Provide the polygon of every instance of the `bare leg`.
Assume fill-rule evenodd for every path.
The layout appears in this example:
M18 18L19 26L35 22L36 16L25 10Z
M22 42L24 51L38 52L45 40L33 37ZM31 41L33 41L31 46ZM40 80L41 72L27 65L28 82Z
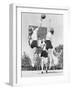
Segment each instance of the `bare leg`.
M48 72L47 65L46 63L46 74Z
M43 73L43 64L44 66L43 62L43 58L42 57L41 66L42 70L41 73Z
M48 70L48 68L47 70L48 62L48 58L46 58L46 74Z

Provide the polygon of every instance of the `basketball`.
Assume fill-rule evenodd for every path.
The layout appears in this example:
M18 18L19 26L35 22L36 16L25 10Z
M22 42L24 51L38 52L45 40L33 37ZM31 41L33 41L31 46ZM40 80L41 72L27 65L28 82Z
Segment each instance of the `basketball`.
M44 15L43 13L41 16L41 19L45 19L46 17L45 13Z

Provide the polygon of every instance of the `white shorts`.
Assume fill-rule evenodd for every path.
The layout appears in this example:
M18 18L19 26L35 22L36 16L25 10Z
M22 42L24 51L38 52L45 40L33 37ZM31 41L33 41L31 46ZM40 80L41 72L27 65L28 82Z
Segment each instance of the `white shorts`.
M42 60L43 64L47 64L48 62L48 58L42 57Z

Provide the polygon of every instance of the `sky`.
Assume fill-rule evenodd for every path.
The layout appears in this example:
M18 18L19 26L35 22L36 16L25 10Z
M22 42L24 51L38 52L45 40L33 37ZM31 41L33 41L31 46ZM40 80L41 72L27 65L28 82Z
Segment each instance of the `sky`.
M28 43L28 26L30 25L34 25L39 26L40 24L40 20L41 14L39 13L22 13L22 56L24 51L25 51L27 55L29 55L30 58L33 58L33 54L34 50L30 48L29 44ZM46 14L46 18L43 22L42 25L43 27L47 27L47 31L51 30L49 29L51 28L49 27L54 28L53 44L54 47L60 45L58 44L63 44L63 15L55 14Z

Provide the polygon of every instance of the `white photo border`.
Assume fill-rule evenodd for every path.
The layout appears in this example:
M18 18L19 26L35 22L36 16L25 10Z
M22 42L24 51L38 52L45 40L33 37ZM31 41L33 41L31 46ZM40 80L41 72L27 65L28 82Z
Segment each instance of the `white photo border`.
M13 23L12 21L13 25L13 33L12 31L13 35L13 56L12 69L9 69L13 71L12 75L10 73L10 78L12 77L12 80L10 79L10 84L13 85L18 85L31 84L35 83L36 84L41 84L39 83L45 84L52 83L56 83L60 82L60 83L64 82L68 82L69 80L69 75L70 75L68 70L69 68L69 64L67 60L68 57L67 58L67 53L65 51L67 49L67 45L65 45L66 41L65 39L68 32L68 27L69 29L68 24L69 19L68 21L69 11L69 9L65 8L67 9L53 8L47 8L31 7L26 7L19 5L12 4L13 18ZM20 44L21 40L21 29L22 31L21 26L21 18L22 20L21 15L23 14L21 14L22 12L26 12L41 13L48 13L59 14L63 14L64 16L64 61L65 63L66 62L66 64L64 63L64 72L62 75L57 76L57 75L55 76L51 75L53 76L46 77L42 76L44 77L27 77L29 78L23 77L22 79L21 74L21 42ZM66 60L66 61L65 61L65 58ZM68 64L68 68L67 66Z

